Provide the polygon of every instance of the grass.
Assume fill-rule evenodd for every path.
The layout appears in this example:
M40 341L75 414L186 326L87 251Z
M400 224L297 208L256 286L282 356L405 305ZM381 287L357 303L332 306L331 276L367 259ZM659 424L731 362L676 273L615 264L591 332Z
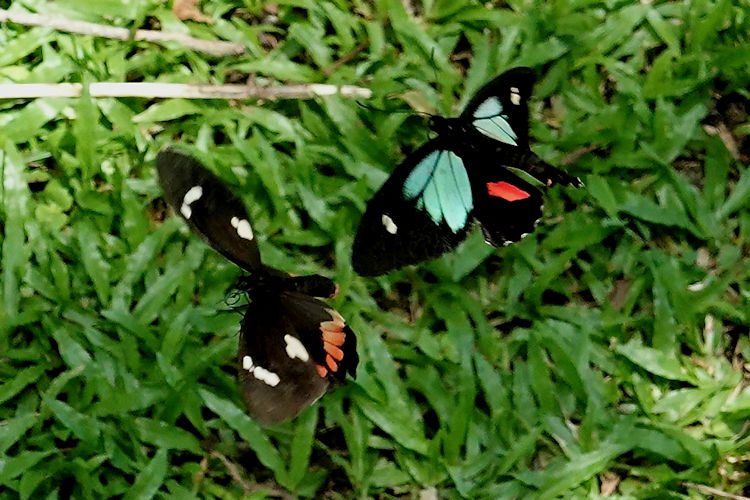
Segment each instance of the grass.
M0 498L206 497L429 498L629 498L695 499L750 492L749 294L750 204L748 89L750 82L750 16L743 0L652 2L512 2L434 1L358 1L204 2L202 8L214 23L179 22L162 1L22 0L11 7L132 28L154 27L247 44L248 55L216 59L170 44L126 43L9 24L0 27L0 82L154 81L200 83L244 82L248 77L274 81L356 84L373 88L372 110L335 96L306 101L243 102L91 98L0 101L0 246ZM533 66L541 76L532 105L531 135L536 153L585 180L584 189L548 189L544 218L534 235L504 249L491 249L475 233L458 251L441 259L373 280L354 276L348 261L353 232L366 201L408 151L430 136L417 110L452 115L486 80L517 64ZM356 378L286 425L263 430L246 415L237 392L235 360L239 315L221 310L238 271L164 211L152 164L158 149L176 142L192 145L196 155L244 195L267 263L297 274L318 272L332 277L343 290L335 304L358 334L361 362Z

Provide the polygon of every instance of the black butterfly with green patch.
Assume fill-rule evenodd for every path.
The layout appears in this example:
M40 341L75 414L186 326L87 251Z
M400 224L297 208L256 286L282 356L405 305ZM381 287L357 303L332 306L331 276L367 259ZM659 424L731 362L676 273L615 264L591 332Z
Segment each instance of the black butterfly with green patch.
M541 215L543 202L540 190L514 173L511 168L522 169L545 185L558 184L580 186L580 180L546 163L530 150L528 143L528 102L535 79L531 68L519 67L505 72L484 86L470 101L463 112L457 118L431 117L429 126L438 135L406 158L369 202L355 237L352 255L353 270L364 276L380 275L400 267L436 257L456 247L465 238L475 218L480 224L487 242L495 246L504 245L520 239L531 231Z
M193 158L173 149L160 152L156 161L159 179L167 203L213 248L250 274L240 279L237 288L248 294L249 302L241 324L239 344L239 378L243 397L250 414L260 423L270 425L289 419L323 395L332 383L343 381L347 373L354 376L358 361L355 336L339 313L314 297L333 297L337 291L335 284L327 278L318 275L294 277L262 264L255 237L247 212L242 202L214 175Z

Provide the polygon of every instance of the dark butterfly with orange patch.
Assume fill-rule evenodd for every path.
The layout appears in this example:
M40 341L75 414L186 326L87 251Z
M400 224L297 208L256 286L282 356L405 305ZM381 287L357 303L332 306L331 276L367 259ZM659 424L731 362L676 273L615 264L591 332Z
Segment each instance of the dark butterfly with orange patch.
M542 214L543 201L540 190L514 173L511 168L523 170L546 186L556 183L580 187L580 180L546 163L530 150L528 143L528 102L535 78L531 68L519 67L507 71L484 86L470 101L463 112L457 118L431 117L430 126L438 135L407 157L368 203L354 240L352 261L355 271L366 276L379 275L400 267L436 257L456 247L466 236L474 220L480 222L486 242L495 246L504 245L520 239L531 231Z
M323 395L332 383L343 381L347 373L354 376L358 361L355 336L340 314L314 297L333 297L338 289L332 281L320 275L294 277L262 264L254 233L245 206L219 179L193 158L169 148L157 156L159 179L166 201L188 224L191 229L222 255L251 274L240 279L236 287L247 294L249 302L241 323L239 345L239 378L243 397L250 414L261 424L273 424L292 418Z

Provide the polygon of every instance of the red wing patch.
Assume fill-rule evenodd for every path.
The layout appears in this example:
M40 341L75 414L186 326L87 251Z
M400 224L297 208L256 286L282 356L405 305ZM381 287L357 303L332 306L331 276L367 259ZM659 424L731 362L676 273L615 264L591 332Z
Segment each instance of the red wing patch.
M527 192L513 185L503 181L493 182L487 183L488 194L492 196L501 198L511 202L529 198L531 195Z

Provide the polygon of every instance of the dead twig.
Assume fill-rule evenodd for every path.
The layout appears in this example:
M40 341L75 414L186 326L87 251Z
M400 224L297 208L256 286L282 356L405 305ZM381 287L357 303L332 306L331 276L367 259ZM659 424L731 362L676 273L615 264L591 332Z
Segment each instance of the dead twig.
M202 23L212 23L212 19L201 11L198 5L198 0L174 0L172 6L172 10L176 17L181 20L191 20Z
M89 84L88 90L91 97L133 97L156 98L217 99L259 99L268 100L291 99L308 99L320 96L339 95L344 97L361 98L370 98L372 94L370 89L349 85L311 84L256 86L252 85L206 85L136 82L98 82ZM83 85L79 83L59 83L57 84L0 84L0 98L81 97Z
M721 122L717 126L707 125L703 125L704 131L709 135L718 135L731 155L733 159L738 160L740 156L737 142L734 136L725 123Z
M584 146L572 151L565 156L560 162L560 166L570 166L576 163L578 159L585 155L598 149L598 146L594 144L590 145Z
M682 482L683 486L696 490L703 494L710 495L717 497L730 499L733 500L750 500L750 497L730 493L708 486L700 484L689 482Z
M0 10L0 22L11 22L27 26L33 26L46 27L65 32L122 40L147 41L157 43L176 42L188 48L215 56L227 56L243 54L246 50L244 45L237 43L222 41L213 41L201 39L178 33L139 29L134 32L126 28L88 22L25 12L12 12L5 10Z
M356 56L369 45L369 39L366 39L355 47L349 52L336 61L320 71L326 76L330 76L336 69L352 60Z
M219 459L223 464L229 473L236 482L240 485L245 492L249 492L253 489L253 485L246 481L242 474L237 466L233 463L224 455L219 452L214 450L211 453L212 456Z
M242 488L246 494L251 495L260 492L272 497L279 498L283 500L293 500L295 497L273 484L267 483L249 483L244 477L238 466L232 462L224 455L214 450L210 455L219 459L226 468L230 475Z

